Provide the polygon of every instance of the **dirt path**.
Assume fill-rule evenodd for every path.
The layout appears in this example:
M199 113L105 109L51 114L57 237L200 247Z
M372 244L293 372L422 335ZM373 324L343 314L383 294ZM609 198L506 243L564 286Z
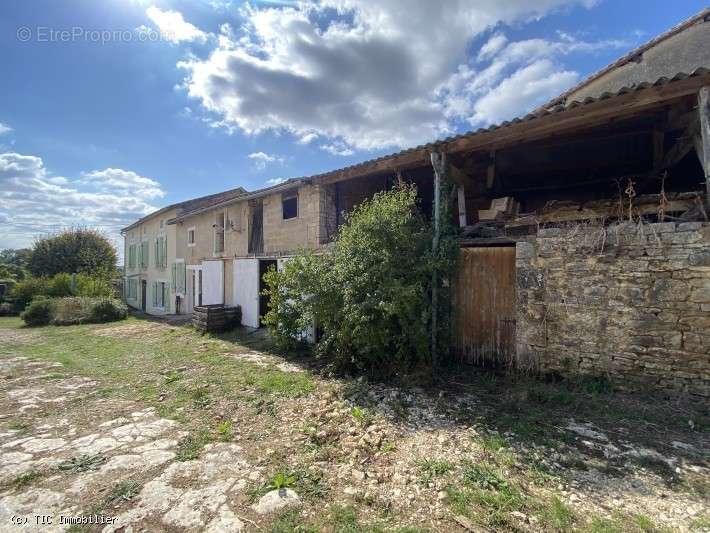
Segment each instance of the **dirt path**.
M317 376L298 360L283 358L241 338L204 339L185 329L132 319L120 325L70 328L19 329L15 323L0 323L0 530L57 531L212 531L268 530L279 531L456 531L465 530L708 531L708 434L707 419L674 403L645 404L641 399L567 392L558 386L530 383L507 384L489 379L432 392ZM62 524L59 519L92 515L106 521L100 524Z

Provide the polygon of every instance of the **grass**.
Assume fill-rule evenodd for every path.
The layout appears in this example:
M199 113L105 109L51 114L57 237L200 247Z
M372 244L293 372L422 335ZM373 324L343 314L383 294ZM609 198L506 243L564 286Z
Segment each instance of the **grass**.
M17 476L12 482L12 484L15 488L20 489L29 486L37 480L43 477L43 473L36 471L30 471Z
M199 431L201 432L185 435L178 443L175 459L182 462L197 459L199 456L202 448L213 440L209 432L205 431Z
M416 528L402 527L405 518L377 496L355 497L346 505L331 503L342 495L342 487L332 486L331 465L349 460L343 456L338 435L320 415L306 417L296 449L281 450L282 439L291 438L283 419L300 399L313 394L317 382L310 372L284 372L273 366L262 366L231 356L247 349L269 349L266 339L246 340L238 334L198 336L188 328L170 328L131 318L119 324L36 328L25 330L18 319L0 319L0 336L7 328L23 334L7 336L8 351L33 359L64 363L56 376L80 375L99 382L89 397L62 404L62 417L81 413L94 400L138 402L179 423L181 430L189 433L178 442L176 461L197 460L207 443L235 442L246 449L277 449L275 454L257 459L272 474L264 484L250 488L254 498L276 488L292 487L303 499L303 509L292 509L259 523L265 531L414 532ZM473 427L471 456L478 459L452 463L444 454L418 462L413 473L419 478L415 507L445 487L449 512L463 515L483 530L525 530L526 524L510 514L517 511L537 520L535 528L547 531L663 531L649 517L617 514L611 517L589 517L578 514L555 495L557 484L565 482L566 469L598 468L598 459L581 446L578 438L563 429L567 419L588 420L603 429L625 428L635 443L645 442L650 427L677 430L679 440L690 442L710 427L707 416L686 406L627 397L613 391L604 378L586 378L571 382L547 382L483 374L469 383L478 404L452 405L453 392L435 405L440 414L465 427ZM401 422L414 414L423 395L394 399L389 411L368 397L372 387L364 380L348 379L328 381L319 378L318 387L331 387L338 400L351 402L343 423L361 434L376 418L377 423ZM407 437L389 432L377 450L367 450L367 458L387 464L400 461L408 446ZM141 486L137 480L124 480L99 497L96 505L116 506L135 498ZM669 490L707 498L708 482L685 474ZM80 473L101 467L103 456L78 456L62 463L64 472ZM31 431L36 419L5 420L4 427L21 432ZM17 487L27 487L46 473L27 472L10 483ZM443 518L431 517L434 530L447 530L449 513ZM700 515L688 528L707 529L710 518ZM117 329L137 327L140 332L119 334ZM550 459L551 450L559 453L554 465ZM48 405L42 417L59 407ZM643 464L660 472L659 464Z
M420 484L425 485L431 483L434 479L445 475L454 469L454 464L446 460L423 459L419 464L419 479Z

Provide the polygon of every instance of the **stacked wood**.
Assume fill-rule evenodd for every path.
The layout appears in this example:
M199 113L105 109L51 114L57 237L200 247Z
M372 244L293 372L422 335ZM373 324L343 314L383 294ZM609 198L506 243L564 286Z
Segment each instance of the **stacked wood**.
M500 220L502 218L506 218L517 213L519 205L513 197L507 196L506 197L496 198L491 201L490 209L480 210L478 212L478 217L480 221Z
M628 217L628 203L623 200L615 199L608 199L585 202L581 204L574 202L555 202L534 213L524 213L506 222L506 227L510 228L559 222L606 220ZM684 213L694 207L702 196L702 192L685 192L681 193L667 193L664 208L664 213ZM658 215L661 199L659 194L649 194L635 198L632 207L632 216L636 217L641 216Z
M194 306L192 323L195 328L202 333L211 332L221 332L232 328L240 324L241 318L241 311L240 307L227 307L223 305L208 305L204 306Z

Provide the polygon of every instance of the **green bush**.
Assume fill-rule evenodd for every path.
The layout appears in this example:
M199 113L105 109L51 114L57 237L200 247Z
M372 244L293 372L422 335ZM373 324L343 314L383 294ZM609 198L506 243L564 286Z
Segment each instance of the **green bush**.
M14 307L17 312L22 312L34 298L40 296L47 296L48 290L48 280L45 278L33 278L31 277L15 284L10 291L9 296L13 303Z
M0 303L0 316L9 316L17 314L14 309L12 305L8 302L2 302L4 303Z
M79 297L64 297L55 300L55 305L54 312L51 323L55 325L73 325L88 322L90 306L90 299Z
M52 298L62 298L74 296L105 298L115 298L117 295L109 272L98 272L92 275L79 273L72 280L72 275L64 273L57 274L50 278L44 277L29 277L22 281L15 284L10 290L8 296L13 302L16 312L22 311L34 298L41 296Z
M115 321L125 319L127 316L128 309L126 305L119 300L110 298L98 298L92 299L89 307L88 322L99 323Z
M73 325L87 323L99 323L115 321L125 319L127 315L127 307L119 300L108 298L68 297L49 299L40 296L34 299L20 317L29 325L35 326L51 324L60 326L65 325Z
M315 322L321 335L315 350L317 354L330 356L338 366L376 372L380 375L430 363L431 285L433 272L451 272L455 263L455 247L442 246L442 253L435 258L431 251L431 232L417 205L415 186L401 185L390 191L382 192L355 208L347 218L329 252L318 255L305 251L286 263L281 273L273 269L265 275L271 307L265 317L265 323L278 340L285 344L294 344L301 340L304 332Z
M39 296L30 302L20 316L23 321L29 326L41 326L48 325L52 319L54 312L54 301Z
M111 277L108 273L100 272L90 275L91 274L79 273L76 277L76 294L79 296L90 297L113 298L117 297L117 292L112 282Z
M72 296L72 278L70 274L60 273L52 277L47 280L46 292L45 295L54 298L59 298Z

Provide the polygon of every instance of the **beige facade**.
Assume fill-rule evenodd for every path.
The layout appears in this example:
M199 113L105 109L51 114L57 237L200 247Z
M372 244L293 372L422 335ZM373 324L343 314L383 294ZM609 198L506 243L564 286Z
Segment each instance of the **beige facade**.
M124 234L125 284L124 291L126 302L134 308L143 309L148 313L158 315L175 313L175 291L172 279L172 266L175 256L176 228L166 223L176 215L176 209L159 211L126 230Z
M175 230L175 254L171 260L185 263L185 304L180 311L188 314L195 305L217 303L232 305L258 306L260 268L267 268L262 262L287 257L304 248L315 249L330 240L332 230L326 232L326 226L335 219L323 215L330 210L325 204L330 200L326 188L297 182L253 193L248 193L221 204L182 214L169 223ZM249 285L247 292L251 295L249 304L239 301L241 291L235 287L236 282ZM241 272L239 281L235 281L235 270ZM250 316L259 316L260 312L256 308ZM261 238L253 239L261 227ZM252 325L258 325L258 320L254 318ZM246 272L242 267L248 262Z

